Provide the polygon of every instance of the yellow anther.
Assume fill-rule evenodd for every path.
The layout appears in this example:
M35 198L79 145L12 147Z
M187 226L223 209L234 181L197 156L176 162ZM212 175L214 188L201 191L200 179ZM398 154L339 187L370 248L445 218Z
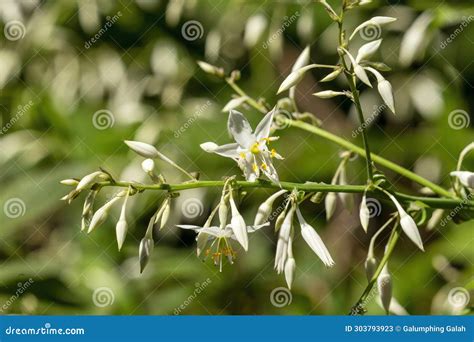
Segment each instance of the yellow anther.
M274 158L275 157L277 153L275 149L271 149L271 157Z
M251 147L250 149L251 153L256 154L260 153L259 143L258 145L258 143L254 143Z
M244 158L246 157L244 152L240 152L239 155L242 159L246 159Z
M262 162L261 167L263 170L267 170L268 168L267 164L265 163L263 163Z
M258 165L255 163L253 163L252 166L253 171L256 173L258 170Z

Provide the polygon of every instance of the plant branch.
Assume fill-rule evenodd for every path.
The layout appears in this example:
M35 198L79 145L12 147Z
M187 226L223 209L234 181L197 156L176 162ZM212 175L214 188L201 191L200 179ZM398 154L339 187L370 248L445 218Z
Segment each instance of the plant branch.
M307 192L333 192L356 193L363 193L368 188L364 185L336 185L320 183L305 183L281 182L280 185L266 181L258 181L254 182L244 181L236 181L235 186L242 188L257 188L280 189L285 189L290 191L294 189ZM198 188L224 187L226 181L193 181L177 184L171 184L167 183L161 184L144 184L140 183L123 181L111 182L106 182L97 183L102 187L109 187L113 186L126 188L131 187L139 191L151 190L172 192ZM474 210L474 201L464 201L457 199L434 198L413 196L401 193L396 193L393 195L402 202L419 201L424 203L433 208L455 208L461 206L468 210ZM367 192L375 197L386 198L379 190L375 189Z

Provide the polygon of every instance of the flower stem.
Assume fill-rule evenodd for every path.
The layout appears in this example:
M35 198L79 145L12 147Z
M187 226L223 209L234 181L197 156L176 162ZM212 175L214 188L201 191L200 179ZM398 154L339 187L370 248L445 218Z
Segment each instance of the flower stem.
M372 278L366 287L359 299L354 305L351 309L349 314L352 315L362 314L365 312L365 308L368 297L371 293L372 289L376 282L378 277L391 255L397 242L400 235L400 230L397 222L393 229L388 242L387 245L386 251Z
M246 97L246 102L253 107L262 113L267 114L268 110L264 105L258 102L247 94L243 89L238 86L232 78L226 78L225 80L230 87L239 95L243 97Z
M336 185L320 183L304 183L280 182L280 186L276 184L266 181L258 181L254 182L244 181L236 181L235 186L241 188L265 188L278 190L283 189L291 190L295 189L307 192L333 192L356 193L363 193L368 188L364 185ZM120 181L113 183L109 181L97 183L100 187L105 187L113 186L126 188L131 187L139 191L151 190L172 192L198 188L224 187L226 181L212 181L196 181L177 184L145 184L132 182ZM466 210L474 210L474 201L463 201L459 199L451 199L413 196L397 192L393 194L397 199L403 202L419 201L424 203L433 208L452 208L461 207ZM376 197L386 198L378 189L366 191Z

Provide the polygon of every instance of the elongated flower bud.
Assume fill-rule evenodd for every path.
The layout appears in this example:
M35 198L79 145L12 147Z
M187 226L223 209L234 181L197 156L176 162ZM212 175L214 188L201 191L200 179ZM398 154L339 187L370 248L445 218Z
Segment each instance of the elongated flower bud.
M287 213L281 226L279 233L275 258L275 262L274 266L279 274L284 270L285 263L287 259L288 245L291 233L293 218L295 210L295 207L291 207Z
M336 206L337 195L335 193L331 192L328 192L325 198L325 203L326 219L329 220L335 212Z
M360 205L359 214L361 225L366 233L367 233L369 223L370 215L370 211L367 205L366 200L366 195L364 192Z
M101 179L104 179L108 177L106 174L100 171L96 171L83 177L77 185L76 190L77 191L81 191L91 186L95 183Z
M388 271L387 265L385 265L382 270L378 278L377 279L377 285L380 298L383 306L387 314L389 313L390 304L392 297L392 282L391 277Z
M284 271L285 273L285 279L287 283L289 289L291 290L292 284L294 279L294 275L296 267L295 259L293 257L289 257L286 262Z
M307 46L305 48L298 57L292 67L292 72L300 69L308 64L310 60L310 48L311 47Z
M139 257L140 269L140 273L142 273L149 261L154 246L154 242L152 238L148 237L145 236L141 241L139 247Z
M88 194L84 202L84 203L81 222L81 231L85 230L89 224L92 218L93 214L93 206L96 196L97 195L99 191L97 190L91 190Z
M222 228L224 228L227 224L228 212L228 208L227 201L223 195L219 204L218 215L221 229Z
M240 96L242 97L235 98L231 100L223 107L222 112L227 112L231 110L235 109L244 103L248 100L248 96Z
M424 252L423 244L418 228L415 222L411 216L406 212L394 196L387 192L387 194L392 201L396 207L399 213L400 221L400 225L405 234Z
M280 213L275 222L275 232L278 232L280 229L284 221L284 219L286 214L285 210Z
M377 260L372 256L368 256L365 262L365 266L366 276L369 283L372 279L374 275L378 265Z
M280 86L277 92L277 94L279 94L291 88L292 87L297 85L303 78L306 71L312 68L314 68L314 65L309 65L304 67L303 67L290 73Z
M325 91L321 91L313 94L315 96L326 99L331 98L338 96L343 96L346 94L343 92L329 90Z
M388 24L397 20L396 18L390 17L380 16L376 16L366 21L361 24L354 30L349 39L350 40L352 40L356 33L360 31L362 29L368 26L374 26L379 28L380 26ZM358 4L362 4L362 0L361 2Z
M161 217L160 228L160 230L165 226L169 219L171 209L170 206L170 202L171 202L170 198L167 198L165 201Z
M385 79L381 81L379 81L377 86L379 93L387 106L388 106L393 113L395 113L395 109L393 93L392 87L390 83L390 82Z
M224 76L224 71L223 69L210 64L202 61L197 61L197 63L202 70L207 73L215 76L222 77Z
M152 159L157 158L161 155L160 154L157 149L153 146L149 144L137 141L125 141L125 144L132 150L136 153L143 157Z
M122 247L126 237L128 229L128 224L126 220L126 211L128 200L130 193L131 189L129 189L125 197L124 201L122 205L120 216L118 221L116 225L116 237L118 246L118 250L120 251Z
M61 180L60 183L64 185L73 186L77 186L79 183L79 181L75 179L63 179L65 180Z
M118 201L120 197L116 196L111 200L104 205L95 212L91 220L87 233L91 233L94 229L103 224L106 220L108 216L110 210L113 205L114 204Z
M286 190L280 190L272 195L259 206L256 217L255 218L254 224L255 226L260 225L266 222L271 214L272 208L274 201L281 195L288 191Z
M200 147L206 152L213 152L218 146L218 145L212 142L208 142L200 144Z
M319 81L322 82L326 82L334 80L336 77L340 75L343 69L342 68L338 68L324 77L324 78Z

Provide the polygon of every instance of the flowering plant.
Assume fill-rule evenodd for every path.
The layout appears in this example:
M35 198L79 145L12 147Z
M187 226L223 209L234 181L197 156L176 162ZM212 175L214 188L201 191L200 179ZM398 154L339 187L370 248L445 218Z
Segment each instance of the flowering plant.
M63 199L70 202L83 193L87 193L82 214L82 229L90 233L105 221L112 207L121 202L121 214L116 226L117 247L121 249L128 232L127 205L129 199L146 191L163 191L167 194L151 218L139 246L140 268L142 272L150 260L157 232L167 226L174 200L183 190L205 187L222 187L221 198L203 225L177 224L178 228L195 231L198 257L211 258L221 271L226 261L231 264L235 261L237 249L247 250L252 247L248 235L274 224L277 239L274 267L279 274L284 273L287 286L291 289L297 271L292 242L299 234L326 267L333 267L337 258L326 245L316 229L307 222L302 213L301 204L308 201L319 203L324 201L326 217L329 221L335 212L338 197L347 208L352 208L354 192L362 194L359 210L360 225L367 234L371 216L369 196L388 201L394 209L389 220L372 235L365 265L368 283L360 298L351 309L352 315L365 313L365 302L372 288L377 284L381 302L387 313L391 311L394 301L388 261L401 234L405 234L421 252L426 248L419 228L426 224L435 225L439 210L462 208L455 213L458 221L471 219L474 212L472 193L474 186L474 173L462 169L463 158L474 149L473 142L460 153L457 170L451 172L452 186L446 189L411 171L371 152L360 97L360 87L375 87L387 107L395 114L396 104L391 83L381 74L388 69L382 62L371 60L382 44L382 38L358 46L357 53L351 52L355 34L371 24L380 27L394 22L396 18L376 16L354 28L348 38L344 24L344 15L353 8L364 5L365 1L344 0L339 14L326 1L320 0L323 6L339 30L338 59L331 65L311 63L310 48L305 48L294 63L291 73L281 83L277 94L289 93L272 106L253 98L238 85L239 72L234 71L228 75L219 67L201 61L197 64L206 72L224 80L238 95L223 107L228 114L227 129L235 142L219 145L213 142L202 142L201 147L205 152L233 159L243 173L220 180L203 180L176 163L150 144L137 141L124 141L130 149L145 158L141 166L150 179L148 184L115 179L110 172L103 169L79 178L66 179L63 183L74 188ZM330 184L309 182L297 183L279 179L278 166L285 161L272 145L280 144L274 130L283 126L306 131L344 147L339 165ZM361 129L363 144L362 148L321 128L317 119L312 115L300 112L295 97L295 89L311 69L329 70L321 82L327 82L343 77L348 89L340 91L324 90L313 94L324 99L342 96L352 101L356 109ZM246 222L239 211L239 202L246 188L269 188L275 190L257 209L253 224ZM423 195L406 194L395 189L382 171L383 167L424 186ZM357 155L365 159L366 183L351 186L347 180L348 165ZM156 174L156 161L166 162L188 178L180 183L168 183L164 174ZM105 187L122 188L112 198L98 209L94 210L96 195ZM383 257L375 257L374 243L383 230L392 228ZM254 130L246 117L255 114L250 111L241 112L237 109L245 104L263 116ZM276 200L281 201L280 210L275 220L270 220Z

